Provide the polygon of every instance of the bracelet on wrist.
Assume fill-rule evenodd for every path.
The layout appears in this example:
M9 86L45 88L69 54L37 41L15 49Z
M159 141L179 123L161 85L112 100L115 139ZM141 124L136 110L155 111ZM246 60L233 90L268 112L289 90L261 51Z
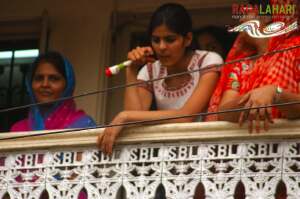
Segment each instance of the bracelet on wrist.
M279 86L276 87L276 88L274 100L274 103L278 103L280 99L281 93L282 95L283 89Z

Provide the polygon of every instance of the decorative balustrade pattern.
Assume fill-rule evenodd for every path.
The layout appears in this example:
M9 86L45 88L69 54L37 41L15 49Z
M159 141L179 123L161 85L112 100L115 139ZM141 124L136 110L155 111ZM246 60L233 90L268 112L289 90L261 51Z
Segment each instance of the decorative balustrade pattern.
M206 199L233 199L238 182L242 182L245 188L246 199L274 199L278 182L283 181L286 186L288 199L300 199L300 140L293 140L245 141L183 142L143 144L135 145L124 145L116 149L111 157L104 155L95 148L88 147L66 148L59 150L54 149L46 150L34 150L15 152L1 152L0 157L0 198L8 195L12 198L20 199L27 198L31 199L38 198L46 190L50 198L57 199L68 199L77 198L80 191L84 189L88 193L88 198L95 199L103 198L108 199L117 198L118 191L122 186L126 191L126 198L135 199L155 198L157 187L162 184L165 189L167 198L187 199L193 197L197 185L201 182L205 190Z
M233 199L236 192L241 192L244 188L246 199L275 199L278 184L285 184L288 199L300 199L300 121L276 121L270 131L249 135L246 127L241 129L235 124L225 122L174 124L169 124L134 128L130 128L124 131L118 141L118 146L111 157L102 154L96 147L96 141L101 129L89 130L52 135L51 132L42 132L43 136L14 139L17 137L36 134L41 132L15 133L0 134L0 139L15 138L11 140L0 141L0 198L23 199L36 199L40 198L61 199L77 199L80 192L86 191L89 199L111 199L115 198L146 199L150 198L161 199L156 196L162 193L158 187L164 187L166 198L171 199L189 199L193 198L197 185L203 188L207 199Z

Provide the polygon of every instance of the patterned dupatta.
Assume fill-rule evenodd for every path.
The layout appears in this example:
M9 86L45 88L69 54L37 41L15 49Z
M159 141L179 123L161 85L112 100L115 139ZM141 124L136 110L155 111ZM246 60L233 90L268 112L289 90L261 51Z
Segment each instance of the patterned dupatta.
M42 130L61 129L68 128L72 128L75 122L86 123L85 126L95 125L91 119L81 110L76 110L76 106L73 99L69 99L64 101L54 103L44 116L42 115L38 106L34 106L30 109L28 118L16 123L11 129L11 131L21 131ZM75 86L75 78L72 65L70 63L65 57L64 59L64 64L66 75L66 87L61 97L67 97L72 96ZM26 87L32 102L36 102L36 101L31 85L31 76L29 75L26 80ZM30 70L33 71L33 68Z
M241 95L245 94L253 89L272 84L277 85L291 92L299 92L298 83L300 80L300 70L299 68L300 48L295 49L258 58L252 65L250 69L251 61L245 61L233 64L228 64L223 67L220 79L210 101L208 112L217 112L223 93L229 88L236 87ZM268 51L279 50L298 45L300 45L300 40L299 31L293 31L293 32L283 35L271 38L268 44ZM256 54L257 52L249 47L244 45L241 34L240 34L236 40L227 57L226 62L241 59ZM298 19L297 15L288 17L280 15L273 16L273 21L284 21L288 25ZM272 0L271 4L283 4L283 5L294 2L291 0ZM211 115L206 118L206 121L214 121L218 120L217 115ZM282 117L280 113L274 107L273 112L273 118ZM229 85L231 83L230 78L236 78L240 83L237 85L233 84Z

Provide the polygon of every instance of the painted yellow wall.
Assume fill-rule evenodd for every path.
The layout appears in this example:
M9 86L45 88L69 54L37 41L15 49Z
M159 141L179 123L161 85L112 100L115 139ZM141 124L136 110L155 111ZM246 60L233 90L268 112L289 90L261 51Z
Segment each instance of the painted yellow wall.
M152 12L155 8L164 3L174 2L179 3L183 5L188 9L210 8L228 7L235 3L239 2L240 1L232 0L118 0L117 3L117 9L120 11L131 11L135 10L137 12L146 12L150 11Z
M109 80L103 76L104 66L111 64L115 64L125 60L129 48L130 33L142 30L146 28L151 12L161 4L170 1L160 0L52 0L1 0L0 5L0 21L11 18L18 18L20 19L40 16L45 8L48 11L50 32L49 48L61 52L70 59L74 66L77 78L77 86L75 94L80 94L85 92L97 90L112 86L124 84L124 73ZM186 6L191 12L195 27L209 24L222 25L230 22L230 7L234 0L173 0L173 2L179 2ZM122 108L123 100L123 90L119 90L108 94L106 99L104 95L93 96L82 98L76 100L79 107L83 109L101 124L105 119L108 123ZM123 26L115 35L116 40L112 43L111 40L112 33L111 28L111 15L115 8L123 17L119 17L114 25L119 26ZM126 17L133 14L137 15L136 19L127 24ZM125 25L123 24L122 20L125 20Z
M113 7L113 1L89 0L5 0L1 0L0 7L0 20L13 19L22 19L41 16L44 9L48 10L50 32L49 49L58 50L68 57L74 66L75 71L77 78L77 85L75 94L91 91L103 88L106 86L100 74L104 70L104 65L108 64L108 56L106 52L109 48L110 26L110 17ZM99 121L101 120L101 113L105 111L100 110L101 103L101 98L94 95L86 98L81 98L77 100L77 105L82 108L92 116Z

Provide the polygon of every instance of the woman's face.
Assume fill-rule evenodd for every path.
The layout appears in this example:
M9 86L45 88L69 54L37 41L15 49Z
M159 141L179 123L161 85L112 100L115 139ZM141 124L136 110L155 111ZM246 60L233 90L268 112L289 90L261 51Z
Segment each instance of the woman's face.
M165 25L161 25L157 27L156 27L152 33L151 41L152 45L153 48L157 57L160 61L163 66L167 67L171 67L177 64L183 57L186 49L190 44L192 40L192 34L190 33L186 36L185 37L179 34L173 32Z
M52 101L57 99L61 97L66 85L66 81L62 74L61 75L55 67L55 66L50 63L44 62L43 62L38 65L32 80L32 86L33 92L38 103L39 102L40 103Z

